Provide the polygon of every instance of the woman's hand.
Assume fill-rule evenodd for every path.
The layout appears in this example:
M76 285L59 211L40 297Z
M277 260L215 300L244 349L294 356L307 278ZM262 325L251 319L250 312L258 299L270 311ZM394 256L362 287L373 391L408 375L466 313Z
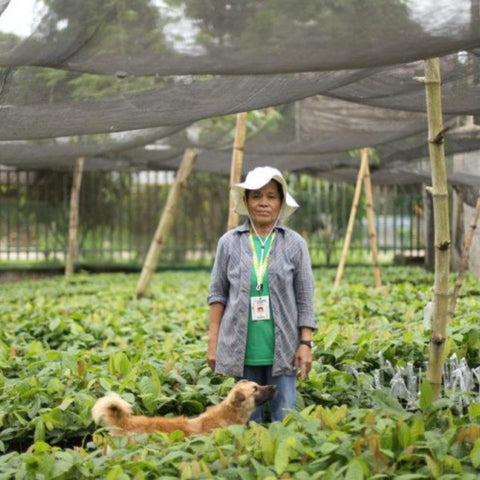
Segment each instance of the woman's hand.
M215 371L216 358L215 355L211 355L209 352L207 355L207 363L209 367L212 371Z
M300 375L301 379L305 379L308 375L311 369L312 365L312 353L311 348L306 345L300 344L297 350L295 357L295 361L294 365Z
M207 357L207 363L209 367L212 371L215 371L216 357L216 349L217 337L212 335L210 335L208 340Z

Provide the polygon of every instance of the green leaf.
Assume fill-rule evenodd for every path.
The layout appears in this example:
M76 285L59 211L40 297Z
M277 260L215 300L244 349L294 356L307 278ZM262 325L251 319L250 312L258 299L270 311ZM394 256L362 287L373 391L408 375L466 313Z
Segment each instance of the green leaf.
M256 478L257 478L265 480L276 480L276 478L273 474L274 472L269 469L253 458L252 459L252 465L254 466L256 474Z
M109 470L107 475L104 480L124 480L129 478L128 476L124 474L122 467L119 465L115 465L114 467Z
M55 393L61 393L63 392L65 388L63 383L57 378L51 378L48 383L47 388L47 392L51 395Z
M39 355L42 351L43 353L43 346L41 342L39 341L32 341L28 347L27 351L26 352L27 356L34 356Z
M274 466L276 471L279 476L284 472L287 467L289 463L290 448L288 440L284 438L279 444L275 452Z
M60 317L55 317L54 319L50 321L49 326L49 328L52 332L53 331L61 324L61 320Z
M420 474L414 473L410 473L406 474L403 474L395 475L395 480L409 480L430 479L431 477L427 475Z
M35 442L33 449L36 454L40 454L44 453L49 452L51 451L51 447L46 442L42 441L37 441L39 442Z
M120 390L124 390L125 388L133 386L138 375L138 365L134 365L126 375L124 375L123 379L120 386Z
M474 417L480 417L480 404L478 403L472 403L468 406L468 410L469 416Z
M72 371L77 371L78 363L77 357L73 354L68 352L62 352L61 355L61 361L64 368L69 370Z
M42 419L40 417L36 422L34 436L34 441L37 442L41 441L45 441L45 425Z
M131 368L131 364L127 356L124 352L116 352L111 358L110 366L113 374L118 374L127 375Z
M274 462L274 442L272 436L268 430L261 426L259 426L257 432L263 460L265 464L270 465Z
M404 419L399 419L397 423L398 439L398 441L402 448L405 449L409 446L411 445L412 438L411 437L411 431L409 425L406 424L403 420Z
M151 366L149 366L149 368L151 379L152 386L151 391L151 393L157 397L161 396L162 390L162 383L158 375L156 370Z
M387 392L383 390L377 390L372 393L372 397L374 401L378 404L378 406L392 413L401 414L406 414L406 412L400 403Z
M445 467L446 467L450 470L452 470L458 474L462 474L462 465L459 459L456 458L450 455L446 455L443 462Z
M329 442L325 442L321 445L320 449L320 453L323 455L327 455L338 449L339 446L340 445Z
M328 350L337 338L339 331L339 327L335 324L334 324L325 337L323 341L325 350Z
M362 480L364 479L364 475L361 461L357 458L352 458L349 462L347 470L345 476L345 480Z
M14 414L18 421L21 425L27 425L28 422L20 415L16 412L14 412Z
M98 381L100 385L105 391L110 391L112 387L112 384L106 379L102 377L101 379L100 377Z
M70 405L75 401L75 398L72 396L68 397L66 397L58 407L59 409L63 411L67 410Z
M55 452L55 462L53 466L53 478L59 477L67 472L71 469L74 464L74 459L71 453L65 452Z
M186 452L180 451L173 451L171 452L160 459L162 465L167 465L169 464L174 465L179 463L179 461L184 461L188 459L188 455Z
M437 478L440 476L441 472L441 467L438 461L429 455L426 455L425 457L427 465L433 478Z
M470 453L470 459L472 463L472 465L476 468L480 467L480 438L475 441L475 442L473 447Z
M411 428L411 436L412 442L416 442L415 441L423 436L425 432L425 428L423 416L422 417L418 417L415 419Z
M139 395L144 405L151 414L155 412L157 405L157 401L158 397L155 393L155 388L154 384L149 377L144 376L137 382L137 386L139 389L140 394Z

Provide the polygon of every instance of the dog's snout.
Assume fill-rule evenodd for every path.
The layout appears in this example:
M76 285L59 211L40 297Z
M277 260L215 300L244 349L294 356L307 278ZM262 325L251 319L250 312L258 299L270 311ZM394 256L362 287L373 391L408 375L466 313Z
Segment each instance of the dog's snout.
M276 394L278 388L274 385L266 385L258 388L258 390L254 397L255 399L255 405L260 405L272 399L273 399Z
M277 386L275 385L267 385L267 391L268 395L272 398L274 397L277 391Z

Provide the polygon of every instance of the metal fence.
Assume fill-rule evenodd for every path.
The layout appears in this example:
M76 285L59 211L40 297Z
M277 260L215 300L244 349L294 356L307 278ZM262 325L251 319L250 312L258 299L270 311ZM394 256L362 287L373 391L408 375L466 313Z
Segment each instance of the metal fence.
M349 216L353 201L354 187L348 184L331 183L305 176L293 178L292 185L295 197L302 206L301 214L292 217L291 226L302 233L308 240L313 263L330 265L338 263L343 245ZM391 261L395 258L410 258L423 256L425 239L421 185L394 186L377 186L373 189L376 235L381 260ZM357 212L348 258L350 262L368 263L371 257L366 214L366 204L364 196Z
M84 172L81 190L77 264L95 265L114 264L138 266L142 264L161 214L173 177L171 172L96 172ZM0 171L0 265L43 263L64 264L68 233L68 214L72 172L44 171L5 171ZM161 260L161 265L211 265L218 237L225 231L228 212L228 178L206 172L196 172L192 176L178 210L171 236L164 248ZM338 263L353 198L352 185L331 183L303 175L289 175L290 190L302 208L288 221L290 226L303 234L309 243L313 263L321 266ZM385 187L374 188L376 226L379 249L384 260L391 260L395 256L422 256L424 245L422 198L419 186L401 187ZM369 260L369 246L364 201L358 211L349 256L350 262L365 262Z

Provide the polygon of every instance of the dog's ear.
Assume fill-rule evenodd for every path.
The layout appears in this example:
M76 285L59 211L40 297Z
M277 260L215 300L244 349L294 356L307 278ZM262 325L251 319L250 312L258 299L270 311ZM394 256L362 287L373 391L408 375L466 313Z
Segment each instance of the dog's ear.
M233 401L235 405L239 405L246 400L246 397L244 393L240 391L236 391L234 397Z

